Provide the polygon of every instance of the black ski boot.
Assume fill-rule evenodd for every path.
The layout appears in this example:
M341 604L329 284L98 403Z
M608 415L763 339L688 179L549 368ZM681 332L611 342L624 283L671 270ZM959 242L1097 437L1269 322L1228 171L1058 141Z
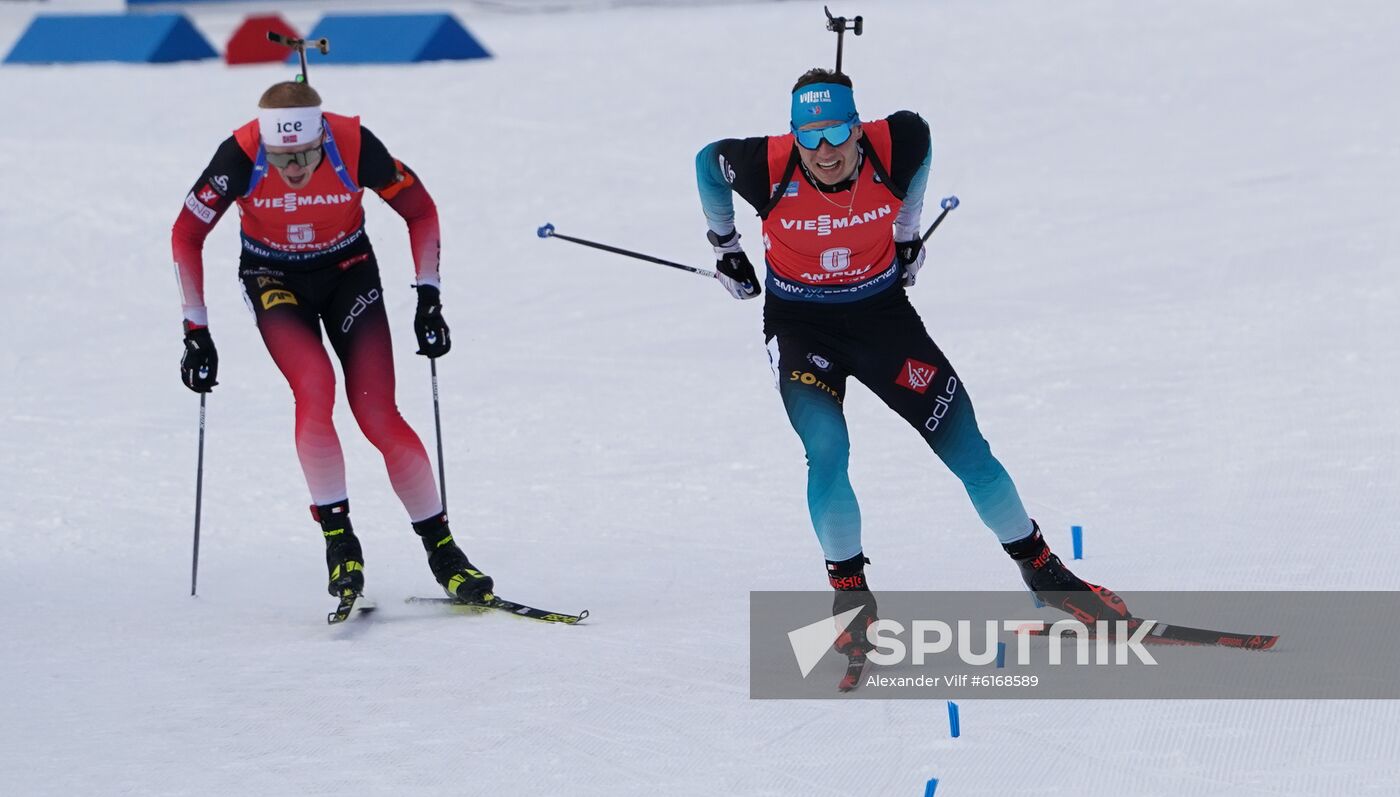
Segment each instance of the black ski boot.
M311 507L312 517L320 523L326 544L326 556L329 575L328 591L332 596L341 597L347 591L359 596L364 590L363 557L360 543L354 534L352 525L348 515L348 500L331 504Z
M1037 524L1033 521L1033 532L1029 537L1002 546L1020 567L1024 581L1035 596L1044 603L1068 613L1081 622L1091 624L1098 620L1127 620L1132 617L1122 599L1109 589L1086 582L1074 575L1048 547Z
M412 524L415 533L419 535L428 556L429 566L435 578L449 597L466 602L477 602L492 599L493 579L476 569L453 539L448 524L446 512Z
M877 619L877 605L875 597L868 588L863 569L869 561L862 553L854 557L840 562L826 561L829 583L835 591L833 603L833 617L859 607L861 610L836 639L833 646L836 651L846 656L863 656L874 648L867 639L867 629Z

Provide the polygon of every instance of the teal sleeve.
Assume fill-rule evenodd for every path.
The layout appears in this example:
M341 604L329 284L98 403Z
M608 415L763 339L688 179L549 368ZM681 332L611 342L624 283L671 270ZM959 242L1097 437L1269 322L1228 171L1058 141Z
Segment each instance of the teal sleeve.
M909 240L918 235L923 204L931 165L932 148L931 143L921 164L909 181L903 203L895 219L896 237L900 240Z
M735 216L732 190L722 171L720 153L720 142L714 142L701 149L696 157L696 169L697 183L702 209L706 218L708 227L718 235L725 235L734 230L734 222Z

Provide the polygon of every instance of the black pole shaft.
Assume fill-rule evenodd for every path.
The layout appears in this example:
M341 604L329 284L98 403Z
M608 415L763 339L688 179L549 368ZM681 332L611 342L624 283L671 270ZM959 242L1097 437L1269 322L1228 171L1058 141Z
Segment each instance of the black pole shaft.
M945 207L921 238L921 242L926 242L942 222L946 218L952 207Z
M206 403L207 393L200 393L199 433L195 509L193 535L193 547L191 581L191 596L195 596L197 591L197 574L199 554L200 530L202 507L202 483L206 419Z
M714 272L702 269L607 245L569 236L551 232L548 237L558 238L567 241L597 249L678 269L705 276L714 277Z
M837 30L838 38L838 42L836 60L836 65L835 72L841 73L843 49L844 25L844 18L841 22L842 27Z
M436 430L440 496L444 512L447 507L442 429L440 417L440 406L436 362L435 358L430 359L435 426Z
M307 71L307 58L305 50L305 42L302 42L297 48L300 58L300 63L302 75L302 82L309 85L309 79Z

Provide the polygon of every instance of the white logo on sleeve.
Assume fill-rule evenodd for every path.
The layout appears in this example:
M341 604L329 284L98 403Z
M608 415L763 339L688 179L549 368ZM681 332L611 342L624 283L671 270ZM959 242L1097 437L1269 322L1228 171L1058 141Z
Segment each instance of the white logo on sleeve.
M190 192L185 201L185 207L195 216L207 224L211 223L216 215L216 211L202 203L196 196L194 192Z

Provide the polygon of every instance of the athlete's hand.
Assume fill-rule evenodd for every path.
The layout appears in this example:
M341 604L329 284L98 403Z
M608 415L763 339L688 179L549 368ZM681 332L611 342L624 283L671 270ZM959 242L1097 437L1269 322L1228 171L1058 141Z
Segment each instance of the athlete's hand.
M716 253L716 278L734 298L742 300L755 298L761 294L761 288L753 266L739 244L739 235L736 229L721 237L711 230L707 235Z
M903 272L902 282L905 287L910 287L914 286L919 271L923 266L926 254L921 237L917 237L909 241L896 242L896 250L897 258Z
M184 352L181 362L181 378L186 387L197 393L209 393L217 383L218 355L207 327L196 327L186 330L184 338Z
M416 353L433 359L445 355L451 349L450 330L441 313L440 290L432 285L417 285L416 289L418 293L418 300L414 326L419 348Z

